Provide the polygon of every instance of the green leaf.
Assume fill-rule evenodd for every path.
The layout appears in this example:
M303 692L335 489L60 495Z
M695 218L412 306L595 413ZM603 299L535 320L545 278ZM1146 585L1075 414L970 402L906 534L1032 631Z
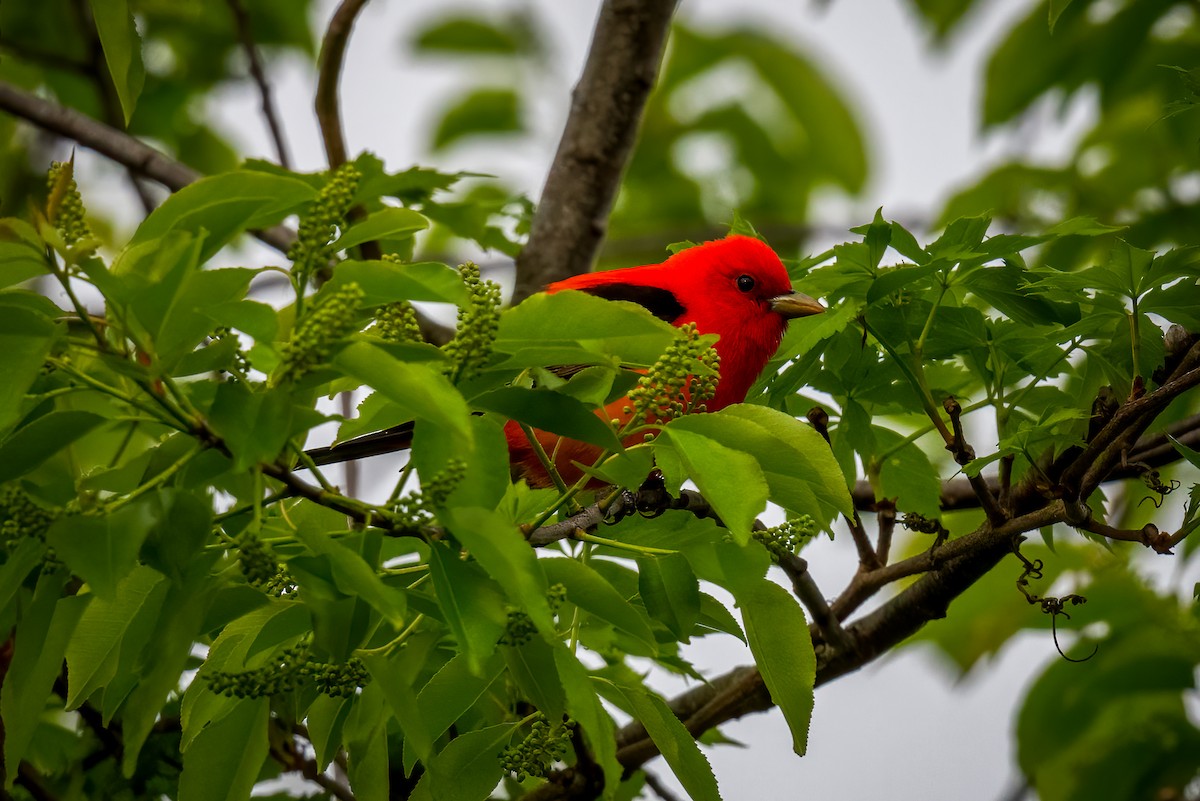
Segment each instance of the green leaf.
M914 443L901 444L903 438L891 429L871 426L880 451L892 451L879 465L880 496L898 498L902 508L914 511L932 518L940 517L940 496L941 486L938 474L921 448Z
M141 51L142 42L136 28L132 11L128 0L90 0L93 18L112 80L116 90L124 116L125 125L129 123L144 83L145 73Z
M813 708L816 660L804 612L789 592L767 579L750 574L741 576L730 588L741 611L747 640L773 701L780 707L791 733L793 751L802 756L806 752L809 727Z
M279 329L278 312L269 305L251 300L244 299L212 304L201 310L211 322L211 328L223 326L246 333L260 343L271 343L277 338Z
M498 755L511 739L514 728L512 724L501 724L464 733L453 740L429 762L427 768L430 776L432 797L435 801L482 801L488 797L501 778L503 772Z
M7 559L0 567L0 611L5 610L19 592L30 572L41 563L46 551L45 544L37 537L23 537L14 544L10 544Z
M721 801L715 776L707 759L700 750L693 737L661 698L655 694L636 687L617 686L631 708L633 715L644 727L677 778L693 801Z
M426 733L431 742L442 735L472 707L503 674L505 665L498 652L494 649L492 657L478 674L472 670L465 654L455 655L440 668L416 696L420 719L427 728ZM408 754L406 750L406 768L412 768L407 762ZM401 717L402 727L405 720Z
M661 461L669 455L677 458L686 476L672 475L665 463L660 464L671 483L677 486L684 477L691 478L737 541L744 543L749 540L751 528L757 516L764 511L768 497L768 484L758 461L748 453L724 445L714 439L677 424L690 418L684 417L672 422L654 442L655 455Z
M701 606L699 583L686 558L681 553L638 558L639 595L652 617L665 625L678 640L687 641L699 619Z
M104 422L105 418L91 412L75 410L65 410L48 413L20 429L0 446L0 483L4 483L29 472Z
M329 247L334 250L346 250L369 241L393 240L410 238L420 231L429 227L429 221L422 215L406 208L386 207L369 215L366 219L351 226L337 239Z
M242 382L222 382L217 385L215 399L208 413L210 425L226 444L233 457L235 471L240 471L262 462L275 462L292 436L297 433L294 418L295 409L288 394L282 388L255 392Z
M549 584L561 583L565 586L567 597L570 602L630 635L648 648L642 655L653 655L657 650L656 640L644 616L631 604L602 576L586 564L577 560L568 558L549 558L539 560Z
M525 128L520 99L514 90L503 88L482 88L471 91L460 97L445 110L434 134L432 146L435 151L443 150L461 139L479 135L514 134L523 132Z
M495 349L511 356L501 367L543 367L549 364L628 364L642 366L653 364L674 339L674 329L637 304L608 301L579 291L534 295L502 314Z
M528 700L550 720L559 720L566 710L566 697L553 652L564 645L560 643L551 644L542 638L534 637L520 644L504 647L502 651L510 680Z
M400 362L373 345L356 341L343 349L334 359L334 364L347 375L355 378L372 387L407 413L409 417L449 430L466 442L471 440L470 412L461 395L444 375L425 365Z
M732 468L724 460L726 452L739 454L742 459L749 457L760 480L766 483L769 499L790 510L811 515L823 526L828 526L837 515L851 512L852 506L843 476L827 443L809 426L781 412L763 406L732 405L714 414L685 416L672 422L664 432L672 443L678 433L686 432L703 440L696 447L701 458L709 460L709 474L703 486L695 474L690 474L710 502L709 487L728 494L734 501L748 505L759 496L755 484L732 479L724 472ZM725 449L704 454L705 441ZM656 455L662 451L660 444L655 442ZM753 515L763 511L760 505Z
M3 748L5 766L17 766L25 756L55 682L61 674L63 658L73 633L91 598L87 596L58 597L66 579L65 571L51 571L42 572L29 607L25 611L17 628L13 645L13 656L0 691L0 715L3 719L5 732ZM6 771L5 789L11 790L18 771L10 769Z
M536 556L516 527L509 524L496 512L484 508L461 507L447 510L445 524L480 564L504 589L509 598L527 614L543 634L550 636L554 633L553 617L546 597L547 583Z
M345 724L359 698L354 696L346 697L335 697L320 695L308 708L306 719L309 739L314 751L318 770L325 771L343 745ZM405 727L403 719L400 726Z
M146 629L146 617L150 616L149 623L153 625L167 592L168 584L161 574L145 566L140 566L126 576L110 597L97 597L88 607L81 620L78 634L72 638L66 652L68 679L67 709L75 709L88 699L96 689L106 686L116 676L124 640L132 631L136 640L139 632L147 640L151 632ZM144 639L134 644L137 654L145 643Z
M358 697L345 726L347 745L349 779L356 801L389 801L389 773L386 705L381 697L381 687L372 683L366 687Z
M397 263L386 261L360 261L351 259L339 263L332 279L323 290L332 293L345 283L356 282L364 293L363 306L370 307L401 300L440 302L463 306L468 302L467 292L458 272L443 264L434 262Z
M444 544L432 543L430 547L430 573L437 599L445 620L456 640L460 650L467 656L473 672L481 672L486 661L495 651L497 641L503 633L508 618L504 609L505 597L494 581L488 577L477 563L463 561L455 548L453 552Z
M472 399L472 405L479 409L493 412L539 429L596 445L607 450L619 450L622 446L611 426L599 417L594 408L568 395L551 390L509 386L490 391Z
M937 262L932 262L926 265L916 266L903 266L887 268L882 271L877 279L873 281L866 295L867 302L872 303L901 290L918 291L927 287L927 283L922 280L936 272L942 265Z
M776 441L776 448L754 452L767 472L790 476L807 484L816 497L818 502L832 514L837 513L853 516L853 502L848 492L846 480L827 442L811 426L775 409L751 404L736 404L721 410L720 415L752 422L766 430ZM787 496L780 491L777 502L788 508Z
M1072 0L1049 0L1048 7L1048 28L1052 34L1059 18L1069 5L1071 4Z
M22 220L11 218L0 219L0 289L21 283L37 276L47 273L45 246L37 232L32 226Z
M217 583L209 577L209 567L204 560L196 560L194 573L198 575L195 580L171 587L162 609L162 616L155 625L156 634L150 647L143 652L144 663L138 665L137 681L127 698L121 713L123 747L122 770L125 776L133 776L140 751L168 697L178 691L180 677L192 658L192 646L200 637L205 615L213 601Z
M567 708L571 718L576 721L592 751L593 758L602 768L605 778L605 788L603 798L612 798L618 787L623 771L616 757L615 730L612 719L602 704L585 666L564 645L554 648L555 665L565 693Z
M158 242L170 231L207 232L199 260L206 261L240 232L274 225L290 214L297 213L316 197L317 191L301 179L250 170L237 170L197 180L171 195L145 219L112 265L113 275L132 273L136 263L155 250Z
M335 539L316 527L302 524L295 527L295 535L312 553L329 558L334 585L345 595L360 597L395 626L402 627L407 621L407 601L403 591L385 583L372 565L368 563L360 553L350 547L350 542L345 538Z
M20 420L23 397L38 377L45 358L49 352L56 333L56 327L50 320L29 310L9 308L0 317L0 373L5 377L0 383L0 437ZM11 469L11 465L6 462L5 466Z
M400 723L403 730L406 750L410 747L421 762L427 762L432 753L434 739L439 733L432 733L418 705L418 699L407 679L396 667L388 656L378 653L365 653L361 657L372 677L382 690L387 701Z
M201 731L183 753L183 768L179 778L179 801L243 801L249 797L268 754L268 724L270 708L269 698L239 700L228 715L210 724Z
M492 22L469 16L458 16L438 20L418 33L412 42L413 47L417 52L473 55L508 56L528 54L537 50L539 46L527 17L515 15L509 19Z
M46 539L58 552L61 559L79 576L86 580L94 593L101 598L111 601L118 597L118 586L134 569L139 551L151 529L157 522L154 512L147 504L134 504L122 508L108 517L70 515L57 518L47 532Z

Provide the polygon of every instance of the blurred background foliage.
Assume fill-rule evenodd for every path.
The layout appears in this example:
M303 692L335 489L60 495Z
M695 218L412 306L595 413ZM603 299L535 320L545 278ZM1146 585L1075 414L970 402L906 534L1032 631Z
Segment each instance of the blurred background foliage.
M984 76L978 120L981 133L1010 130L1029 137L1082 101L1093 109L1092 123L1061 163L1042 163L1017 154L959 187L923 226L932 231L959 217L990 213L998 230L1033 234L1074 216L1124 228L1118 236L1148 251L1200 243L1200 67L1200 16L1195 3L1172 0L1054 0L1028 3L1028 14L994 43ZM718 29L692 24L684 4L612 219L603 259L609 265L658 261L667 242L713 238L735 209L783 253L799 255L812 245L812 205L830 190L857 197L868 185L874 161L855 102L809 52L760 25ZM1087 667L1056 660L1033 684L1015 725L1020 766L1042 799L1132 798L1194 778L1200 737L1184 705L1200 659L1196 605L1174 597L1170 582L1148 580L1121 548L1116 561L1061 544L1029 553L1045 559L1044 588L1063 575L1086 587L1099 650ZM0 2L0 79L39 92L152 143L205 174L236 167L240 155L210 122L208 102L222 87L250 80L239 40L239 13L266 59L316 59L313 0L131 1L146 56L120 88L111 79L90 7L82 0ZM448 93L429 132L430 160L466 143L490 142L501 147L533 134L538 96L559 64L535 11L525 6L511 12L454 9L405 35L405 46L422 59L454 59L464 64L462 85ZM526 227L531 205L502 181L476 179L439 207L427 201L453 182L426 186L421 209L439 225L423 246L443 250L463 238L513 254ZM1014 576L998 570L967 592L949 619L928 627L918 639L934 642L964 676L1023 629L1046 629L1052 619L1035 612L1014 618L994 598L1013 593ZM19 214L45 197L44 165L63 145L0 114L0 214ZM1119 234L1059 237L1032 255L1032 262L1068 273L1103 260ZM934 47L959 35L982 0L905 0L928 28ZM862 382L879 381L876 413L886 414L891 382L878 365L860 365ZM839 354L857 352L855 338L843 334L826 344L826 360ZM930 466L915 456L897 472L929 478ZM140 93L127 120L121 97L133 87ZM1014 333L1012 354L1035 355ZM908 490L936 506L929 487ZM904 125L920 125L920 109L915 109ZM878 427L873 436L899 437ZM1060 631L1074 624L1056 617Z

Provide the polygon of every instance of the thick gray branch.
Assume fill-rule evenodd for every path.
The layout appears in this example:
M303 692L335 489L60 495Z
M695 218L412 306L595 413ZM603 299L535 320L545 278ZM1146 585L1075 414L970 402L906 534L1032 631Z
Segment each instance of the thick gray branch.
M633 147L645 102L654 84L677 0L604 0L583 73L573 93L571 110L534 218L529 242L518 258L514 303L542 289L546 284L589 270L606 232L607 220L627 161Z

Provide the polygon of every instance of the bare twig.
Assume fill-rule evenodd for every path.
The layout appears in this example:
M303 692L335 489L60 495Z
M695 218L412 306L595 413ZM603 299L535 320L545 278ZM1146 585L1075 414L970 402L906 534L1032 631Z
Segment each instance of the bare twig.
M875 504L877 516L878 538L877 542L876 555L877 560L880 565L886 565L888 561L892 538L896 522L896 506L893 499L882 499Z
M604 236L608 216L635 138L645 102L655 81L670 23L678 0L604 0L582 76L574 91L570 113L535 214L529 241L518 258L514 303L542 289L547 283L589 270Z
M201 178L201 174L125 133L68 107L41 98L0 80L0 110L27 121L42 129L72 140L172 190L176 191ZM264 243L286 254L295 238L295 233L283 226L277 226L252 233Z
M1165 427L1162 432L1141 437L1128 452L1126 464L1116 463L1103 480L1110 481L1136 477L1139 473L1138 464L1154 467L1162 467L1179 461L1181 457L1166 437L1170 435L1189 447L1200 448L1200 415L1193 415ZM940 493L939 504L943 512L979 507L979 501L974 489L966 479L960 478L944 482ZM873 510L877 501L872 488L867 481L858 481L852 489L851 495L856 508L862 511ZM1000 481L993 479L986 482L990 492L999 493L1002 489Z
M942 547L951 552L938 567L877 609L844 629L853 646L849 651L826 644L818 647L817 685L824 684L866 665L917 631L927 621L945 616L948 604L1012 551L1011 542L1023 533L1064 519L1064 504L1055 500L1036 512L1010 520L996 529L988 525ZM742 666L685 693L668 703L692 734L696 736L725 721L774 706L760 674L753 667ZM618 759L627 770L636 768L659 752L638 723L631 723L618 731Z
M961 466L965 466L975 459L975 451L966 440L961 420L962 408L952 395L943 400L943 407L949 416L952 428L952 437L945 447L953 456L955 462ZM968 477L968 481L988 519L994 525L1000 524L1008 517L999 506L991 489L983 478L977 474Z
M336 168L347 161L347 151L341 121L339 91L339 85L347 43L356 17L369 0L343 0L334 13L326 30L319 56L319 72L315 100L315 109L323 140L328 162L331 168Z
M1139 543L1160 554L1172 554L1171 548L1183 537L1177 538L1167 532L1160 531L1156 525L1149 523L1139 529L1134 530L1116 528L1096 520L1090 518L1075 526L1076 527L1112 540Z
M283 129L279 120L270 84L267 77L258 48L254 39L249 16L241 0L226 0L233 16L239 40L248 62L248 70L258 89L262 114L266 122L275 147L278 163L286 169L291 169L291 165Z
M865 571L878 567L880 563L875 550L872 545L857 510L852 515L845 518L858 554L860 565ZM831 445L831 440L828 428L829 418L828 414L821 406L814 406L806 415L809 422L827 443ZM871 488L872 504L874 499L874 492Z
M821 633L825 641L840 649L852 649L854 645L842 628L839 620L832 612L827 601L809 572L807 561L795 554L785 553L777 557L778 563L790 580L795 594L808 611L814 623Z

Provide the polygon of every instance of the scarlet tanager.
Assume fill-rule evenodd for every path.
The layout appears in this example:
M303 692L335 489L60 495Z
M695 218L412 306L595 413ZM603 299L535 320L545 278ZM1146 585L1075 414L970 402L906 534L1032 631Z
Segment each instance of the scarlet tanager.
M752 237L734 235L682 250L661 263L580 275L549 285L546 292L576 290L612 300L631 301L640 304L656 316L678 327L693 322L699 334L719 334L715 347L719 356L719 376L714 397L705 406L711 412L745 400L746 394L780 344L790 319L816 314L825 310L817 301L792 289L789 277L777 254L765 243ZM534 430L535 436L565 482L571 485L583 475L576 463L592 465L602 452L598 446L564 438L549 432ZM514 476L523 478L533 487L550 487L552 480L519 424L512 420L504 427ZM603 410L606 419L627 420L628 399L618 399Z
M719 356L719 376L714 395L705 405L710 412L741 401L779 346L790 319L821 313L825 308L814 299L794 291L780 259L768 245L752 237L734 235L681 250L661 263L581 275L551 284L545 291L577 290L611 300L637 302L658 317L678 327L693 322L699 334L719 334L715 347ZM412 423L329 447L307 452L317 465L401 450L411 445ZM565 483L572 484L584 474L576 464L593 465L603 451L598 447L534 428L534 434ZM512 420L504 427L513 475L536 487L549 487L553 482L518 423ZM622 397L597 413L607 420L628 420L627 399Z

